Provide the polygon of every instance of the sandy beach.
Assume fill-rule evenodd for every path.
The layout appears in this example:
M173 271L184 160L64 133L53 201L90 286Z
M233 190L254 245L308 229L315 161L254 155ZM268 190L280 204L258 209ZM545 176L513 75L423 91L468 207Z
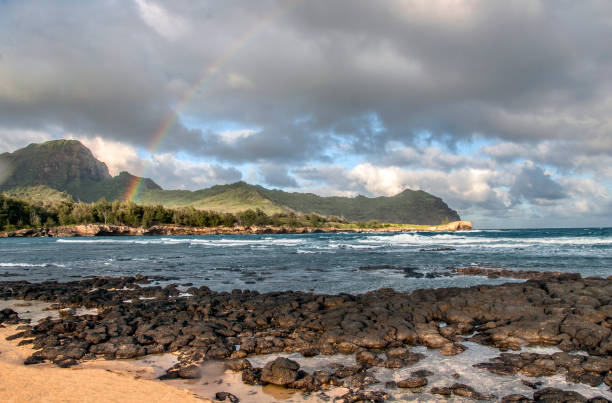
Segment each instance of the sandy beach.
M157 381L145 379L136 379L127 372L129 365L124 366L125 371L116 368L112 371L107 369L93 367L64 369L56 367L52 364L42 364L35 366L24 366L23 361L34 352L31 346L17 346L19 340L6 341L6 337L18 332L15 325L10 325L0 329L0 401L7 402L114 402L148 403L157 402L197 402L201 403L207 401L197 397L193 393Z

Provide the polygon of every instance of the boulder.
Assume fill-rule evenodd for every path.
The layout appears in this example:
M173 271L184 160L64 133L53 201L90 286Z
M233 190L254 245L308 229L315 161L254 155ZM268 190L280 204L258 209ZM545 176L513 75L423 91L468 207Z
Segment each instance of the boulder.
M299 364L296 362L286 358L280 357L266 364L261 373L261 378L262 382L282 386L288 385L290 383L295 381L298 377Z
M402 388L410 388L408 389L420 388L426 386L428 382L426 377L411 377L397 382L397 387Z
M572 391L565 391L556 388L548 387L535 392L534 395L534 402L540 402L551 403L566 402L579 403L588 401L585 397L576 392Z

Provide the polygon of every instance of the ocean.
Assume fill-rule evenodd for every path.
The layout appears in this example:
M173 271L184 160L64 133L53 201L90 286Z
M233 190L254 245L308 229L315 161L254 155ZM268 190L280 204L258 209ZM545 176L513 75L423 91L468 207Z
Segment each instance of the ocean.
M167 278L156 283L173 282L198 286L205 285L216 291L229 291L233 289L252 289L260 292L294 290L322 293L360 293L381 288L392 288L398 291L409 291L421 288L464 287L480 284L496 284L519 280L457 275L452 272L452 268L472 266L518 270L577 272L584 276L612 276L612 228L575 228L571 229L535 229L481 230L447 233L340 233L336 234L146 237L46 238L9 238L0 240L0 274L6 280L44 281L49 280L68 281L93 276L155 275Z

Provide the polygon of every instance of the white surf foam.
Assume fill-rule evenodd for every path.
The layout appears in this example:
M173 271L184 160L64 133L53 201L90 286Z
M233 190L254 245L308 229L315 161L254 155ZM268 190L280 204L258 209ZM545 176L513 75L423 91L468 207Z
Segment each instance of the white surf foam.
M66 267L64 264L54 263L32 264L33 263L10 263L2 262L4 263L0 263L0 267L57 267L61 268Z

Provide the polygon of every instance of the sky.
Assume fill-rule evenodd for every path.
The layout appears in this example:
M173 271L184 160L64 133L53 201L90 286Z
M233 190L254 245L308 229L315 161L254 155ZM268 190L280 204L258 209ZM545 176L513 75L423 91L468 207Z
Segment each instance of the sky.
M0 153L13 151L30 143L62 138L80 139L115 174L123 170L152 178L166 189L196 189L240 180L289 191L309 191L323 195L391 196L407 188L427 191L440 197L479 228L612 226L612 1L380 0L266 0L254 1L133 0L5 0L0 3Z

